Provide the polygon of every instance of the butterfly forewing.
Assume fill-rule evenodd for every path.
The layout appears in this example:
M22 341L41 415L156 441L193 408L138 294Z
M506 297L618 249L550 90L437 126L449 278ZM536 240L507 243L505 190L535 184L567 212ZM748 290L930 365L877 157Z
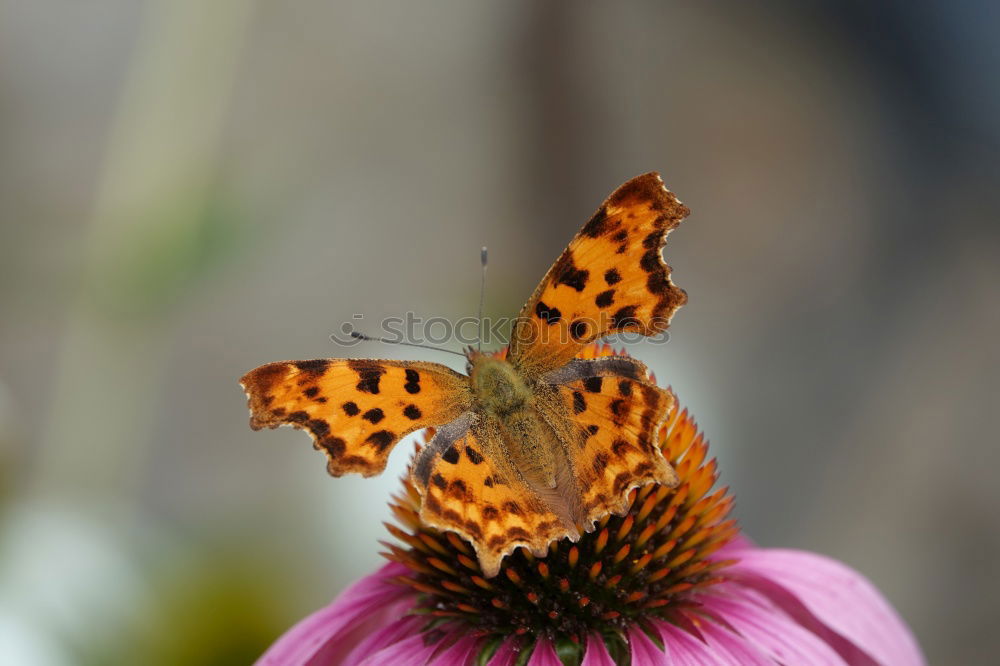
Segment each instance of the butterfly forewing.
M532 375L556 369L576 356L585 345L608 335L624 331L653 335L666 329L673 314L686 300L685 292L671 283L669 267L660 256L668 234L689 212L665 186L657 174L649 173L630 180L615 191L577 235L551 268L520 313L513 328L509 356L512 363Z
M392 448L405 435L418 429L443 424L453 420L470 406L471 398L466 377L442 365L432 363L385 360L320 359L270 363L250 371L240 380L249 398L251 428L275 427L286 424L310 432L316 448L327 453L329 473L337 477L351 472L373 477L383 471Z

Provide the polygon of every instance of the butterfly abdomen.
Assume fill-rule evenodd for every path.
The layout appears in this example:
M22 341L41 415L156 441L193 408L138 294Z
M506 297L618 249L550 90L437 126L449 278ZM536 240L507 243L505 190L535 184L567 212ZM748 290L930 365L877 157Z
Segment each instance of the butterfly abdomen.
M471 359L470 381L481 410L497 422L505 454L512 466L545 506L559 517L568 529L572 529L579 517L579 493L572 478L571 468L564 449L555 431L535 405L535 389L527 383L519 371L507 361L490 356L474 355Z

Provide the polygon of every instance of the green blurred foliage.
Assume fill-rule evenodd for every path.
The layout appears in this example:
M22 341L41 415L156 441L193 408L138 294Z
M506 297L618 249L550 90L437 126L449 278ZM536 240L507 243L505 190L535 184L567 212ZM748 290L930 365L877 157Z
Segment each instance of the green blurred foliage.
M127 231L123 236L114 240L104 252L87 287L88 301L102 314L112 320L165 318L188 296L196 291L246 248L248 227L234 198L219 190L213 189L206 194L200 192L182 193L165 199L161 204L139 213L146 219L130 225L122 225Z
M268 572L265 563L233 550L204 545L180 558L175 554L164 558L149 571L148 580L155 601L153 607L138 610L127 625L114 628L109 638L69 646L80 664L97 666L116 664L143 664L148 666L205 665L243 665L252 663L289 625L289 612L282 612L284 595Z

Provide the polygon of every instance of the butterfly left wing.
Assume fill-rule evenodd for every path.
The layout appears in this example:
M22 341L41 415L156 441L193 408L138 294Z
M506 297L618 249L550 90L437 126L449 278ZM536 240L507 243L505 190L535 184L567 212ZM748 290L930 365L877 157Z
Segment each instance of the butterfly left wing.
M418 429L447 423L462 414L472 404L467 378L445 366L433 363L359 359L320 359L316 360L277 362L258 367L242 377L240 382L247 394L251 415L250 424L254 430L289 425L312 434L315 448L328 454L328 472L335 477L351 472L373 477L383 471L392 448L404 436Z
M660 256L667 235L689 212L665 186L657 173L648 173L628 181L611 194L550 269L515 321L510 342L509 361L530 375L543 373L560 367L575 357L589 343L616 332L636 332L648 336L665 330L674 312L687 301L685 292L671 283L669 267Z
M502 559L520 546L540 556L544 555L549 543L567 536L575 540L579 534L575 526L558 516L529 488L503 452L499 430L489 417L479 414L470 414L439 430L429 444L419 454L411 470L411 479L421 496L420 520L423 524L445 531L454 531L468 540L474 547L484 576L490 578L498 573Z

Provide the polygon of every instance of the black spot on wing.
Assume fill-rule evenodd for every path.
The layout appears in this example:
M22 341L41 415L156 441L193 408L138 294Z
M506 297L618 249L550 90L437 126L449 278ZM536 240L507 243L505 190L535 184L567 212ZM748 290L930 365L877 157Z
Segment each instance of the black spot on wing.
M378 364L371 361L363 360L348 360L348 367L355 371L358 375L359 381L356 387L359 391L367 393L376 394L380 393L380 380L382 375L386 372L385 368Z
M589 271L577 268L574 263L572 253L566 251L558 261L554 270L554 285L566 285L578 292L582 292L586 286L589 275Z
M666 399L661 391L657 387L642 384L641 387L644 403L652 406L659 405L661 401Z
M637 326L639 322L636 317L637 306L630 305L621 308L612 315L612 329L619 329L632 326Z
M329 424L325 421L320 419L311 419L305 424L316 437L321 439L330 433L330 429Z
M520 515L523 514L523 510L517 502L511 501L506 501L503 505L503 509L509 513L516 515Z
M590 377L583 380L583 385L586 390L593 393L600 393L602 387L603 379L600 377Z
M380 430L368 436L365 441L377 448L379 452L382 452L394 442L396 438L396 434L390 431L384 430Z
M592 218L586 224L580 232L585 236L596 239L608 231L608 219L606 213L606 209L602 206Z
M640 267L647 273L652 273L661 270L662 266L660 250L657 248L646 250L640 261Z
M317 395L319 391L318 387L313 386L306 389L303 393L307 398L313 398Z
M643 425L645 429L638 434L637 441L641 449L649 452L654 453L654 450L651 437L649 433L649 429L652 428L651 419L644 416L643 419Z
M377 424L386 417L382 409L378 408L374 408L365 412L361 417L373 424Z
M610 286L612 286L620 282L622 278L619 272L616 268L612 268L605 272L604 278L606 283Z
M354 416L360 413L360 409L357 404L352 401L347 402L343 403L342 408L345 413L349 416Z
M466 445L465 450L466 454L472 463L475 465L481 464L483 462L483 458L478 451Z
M410 404L403 410L403 414L408 418L412 420L416 420L422 417L422 412L416 405Z
M560 321L562 317L562 313L556 308L549 308L544 302L540 301L536 304L535 310L535 314L543 321L550 325L554 325Z
M318 375L323 374L329 365L329 360L323 359L315 359L317 360L297 361L293 363L293 364L300 372L313 375Z
M613 289L609 289L598 294L595 299L595 305L600 308L606 308L613 304L615 292Z
M458 463L460 458L460 454L457 448L453 444L441 457L447 462L454 465Z
M464 529L475 539L481 541L483 538L482 530L477 522L472 520L466 520L463 524Z
M615 455L621 457L625 455L632 446L629 443L622 439L616 439L613 443L611 448Z
M520 527L513 527L508 529L503 540L508 543L515 540L529 540L531 535L524 529ZM540 524L538 528L542 528Z
M589 334L590 327L585 320L574 320L570 326L570 332L573 339L579 341L585 339Z
M674 287L670 283L664 271L658 271L649 274L646 282L648 290L653 294L662 295L668 293Z
M613 419L616 424L620 425L628 415L629 407L629 402L624 399L618 398L611 401L610 405L610 409L613 415Z
M346 450L346 443L342 438L336 437L325 437L319 442L320 446L330 453L331 456L336 457L342 456Z
M404 389L411 394L415 394L420 392L420 375L416 370L410 369L406 369L405 372L406 383L404 385Z
M633 473L635 476L640 478L652 476L654 469L653 465L647 462L644 462L639 464L633 469Z
M663 237L663 229L657 229L649 233L644 239L642 243L644 248L658 250L661 245L661 241Z

